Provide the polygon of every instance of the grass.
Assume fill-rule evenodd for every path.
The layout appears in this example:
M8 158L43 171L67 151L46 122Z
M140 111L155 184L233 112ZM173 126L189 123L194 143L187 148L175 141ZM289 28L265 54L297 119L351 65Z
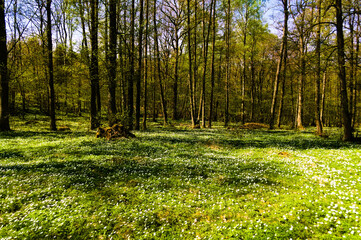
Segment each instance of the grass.
M47 118L25 126L22 120L15 120L13 132L0 134L0 239L361 239L360 211L361 203L361 150L358 144L340 142L337 129L327 129L331 138L325 139L314 136L312 128L301 132L281 130L276 131L239 129L229 130L221 128L192 130L184 126L164 128L154 125L147 131L133 131L138 138L112 141L95 138L94 132L88 131L85 120L66 118L59 123L70 127L73 132L52 132L48 130Z

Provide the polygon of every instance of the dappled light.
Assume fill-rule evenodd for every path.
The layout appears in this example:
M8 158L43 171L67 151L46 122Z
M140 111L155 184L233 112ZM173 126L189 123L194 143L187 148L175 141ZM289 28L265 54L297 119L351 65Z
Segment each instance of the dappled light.
M338 236L359 236L360 180L359 158L361 154L358 145L339 141L335 136L325 140L308 131L303 132L238 129L232 130L218 128L193 130L175 126L171 129L142 131L134 131L138 138L113 140L97 139L94 134L83 131L55 134L51 132L17 131L0 134L1 209L0 236L36 239L76 237L89 238L135 238L139 239L158 238L216 238L227 237L232 239L301 238L326 238L331 234Z

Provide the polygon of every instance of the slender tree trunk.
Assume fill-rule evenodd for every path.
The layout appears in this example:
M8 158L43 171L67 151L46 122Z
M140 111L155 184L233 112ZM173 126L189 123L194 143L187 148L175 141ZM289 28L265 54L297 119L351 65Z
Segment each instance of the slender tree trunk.
M53 62L52 41L52 32L51 27L52 29L51 18L51 0L47 0L46 10L47 12L47 35L48 61L49 81L50 101L50 126L51 130L56 131L57 129L56 125L55 112L55 94L54 87L53 66Z
M195 115L194 94L193 89L194 91L193 82L192 62L192 56L191 37L191 23L190 18L191 20L190 0L187 0L187 28L188 48L188 60L189 64L188 75L188 79L190 103L190 107L192 126L194 128L196 126Z
M146 26L145 35L144 54L144 107L143 126L143 130L146 130L147 128L147 109L148 101L147 103L148 95L147 97L148 73L148 41L149 21L149 0L146 0Z
M140 129L140 112L141 92L141 85L143 62L143 55L142 57L143 51L143 43L143 36L144 22L143 24L144 15L143 11L144 7L144 2L145 1L141 0L139 1L140 9L139 22L139 26L138 53L138 69L136 85L136 114L135 129L138 130Z
M110 0L109 5L109 43L108 64L109 68L108 73L109 74L108 79L109 83L108 88L109 88L108 99L108 121L110 126L117 122L116 117L117 112L116 103L116 74L117 64L116 60L117 36L117 0Z
M296 118L296 128L299 129L304 129L302 120L303 110L303 85L305 80L306 74L306 68L305 49L304 39L302 35L300 38L300 59L301 75L299 76L298 89L297 105Z
M216 4L216 0L213 0L213 7L212 26L212 49L211 68L211 87L210 98L209 109L208 128L211 128L212 126L213 112L213 104L214 95L215 75L215 48L216 30L216 26L215 22L216 16L216 8L215 10Z
M231 2L232 1L228 0L227 8L226 27L226 73L226 90L225 95L226 93L225 107L225 109L224 124L226 128L228 126L229 118L229 91L230 71L230 29L231 15L230 6Z
M173 120L178 120L178 112L177 108L178 100L178 90L179 72L179 43L178 30L179 32L178 26L176 26L175 31L176 38L175 41L175 62L174 71L175 73L173 87Z
M165 126L168 122L168 120L167 111L165 97L164 91L161 74L160 56L159 43L157 28L157 24L156 17L157 17L156 12L157 8L156 7L156 1L154 1L154 18L153 20L154 24L155 40L154 38L155 43L156 53L157 75L158 80L159 82L161 97L161 102L163 114L164 124Z
M345 61L344 42L343 23L342 0L336 0L336 20L337 42L338 61L339 73L339 78L341 90L340 95L341 93L341 98L342 118L344 131L343 140L346 141L352 141L353 139L351 121L351 117L349 111L349 107L347 93L347 85L346 76Z
M357 102L359 90L359 79L358 81L359 76L358 72L359 70L359 66L358 61L355 61L355 82L354 97L355 101L354 108L353 112L355 117L354 124L358 121ZM361 28L360 15L356 16L358 17L357 23L356 46L355 59L359 59L360 42L361 34Z
M205 97L206 79L207 70L208 54L208 47L209 39L212 23L213 2L215 0L212 0L210 4L209 24L208 25L207 29L207 33L205 33L205 17L203 17L203 41L204 39L203 46L203 57L204 55L203 70L202 89L201 99L202 99L200 107L202 110L202 126L204 129L206 125L205 120L205 107L206 101ZM203 10L205 13L205 1L203 0Z
M248 25L249 11L249 7L248 2L245 7L246 7L245 12L246 10L244 22L245 25L243 29L243 44L244 48L243 57L243 76L241 86L241 99L242 97L241 106L241 123L244 124L245 122L245 90L247 78L247 58L246 54L247 54L246 48L247 40L247 31Z
M326 88L327 71L327 67L326 67L323 74L322 87L321 99L320 108L320 118L322 125L325 121L324 118L325 104Z
M90 108L91 108L90 124L91 129L95 129L95 128L99 127L100 123L99 112L99 99L98 95L99 87L99 77L98 54L98 0L91 0L91 4L90 8L91 14L91 27L90 31L91 49L91 55L89 73L90 73L91 89L91 104Z
M127 124L129 129L133 129L134 111L134 89L135 69L135 0L132 0L131 13L131 24L130 28L131 42L130 63L130 76L128 76L128 122Z
M350 105L349 109L351 116L351 124L353 129L355 122L355 116L354 109L356 109L357 108L353 106L356 105L356 99L354 98L355 94L356 85L355 72L355 51L354 40L355 34L354 27L355 19L355 15L351 15L349 21L350 41L350 61L349 59L350 65L349 75L350 87Z
M0 131L6 131L10 130L9 117L10 117L9 106L9 81L7 61L8 61L7 44L6 35L5 12L5 4L4 0L0 0L0 82L1 87L0 92Z
M315 119L316 123L317 133L320 137L323 133L323 127L321 115L320 98L321 100L321 91L320 87L321 81L321 0L318 0L318 27L316 35L317 39L316 40L316 47L317 65L315 93L315 106L316 104L315 111Z
M280 53L280 58L277 67L276 75L274 84L272 101L271 108L270 117L269 121L270 129L273 129L274 127L275 110L276 110L277 97L279 85L279 80L280 80L283 57L285 53L284 51L287 43L288 27L288 18L289 14L288 9L288 0L283 0L284 14L284 22L283 35L281 48Z

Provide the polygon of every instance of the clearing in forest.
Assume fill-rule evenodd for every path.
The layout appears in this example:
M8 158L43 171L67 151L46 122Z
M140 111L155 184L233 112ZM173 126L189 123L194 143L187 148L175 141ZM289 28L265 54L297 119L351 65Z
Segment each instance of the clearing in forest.
M25 130L16 125L17 131L0 134L0 239L95 239L291 239L361 239L360 215L361 199L361 151L359 145L339 141L335 129L326 129L332 134L326 140L313 135L314 129L302 132L280 130L270 131L262 129L241 129L233 130L220 128L210 129L166 128L154 127L147 131L134 131L137 138L112 141L95 138L95 134L69 122L71 132L48 132L40 122Z

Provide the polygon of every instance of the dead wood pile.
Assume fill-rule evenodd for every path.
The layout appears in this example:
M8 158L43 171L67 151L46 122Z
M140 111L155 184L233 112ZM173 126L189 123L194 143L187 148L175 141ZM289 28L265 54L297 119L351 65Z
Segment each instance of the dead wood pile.
M106 128L100 127L98 128L96 133L96 137L99 138L105 138L108 140L114 140L122 138L135 138L135 135L129 131L126 127L120 124L116 124L111 127L104 127Z

